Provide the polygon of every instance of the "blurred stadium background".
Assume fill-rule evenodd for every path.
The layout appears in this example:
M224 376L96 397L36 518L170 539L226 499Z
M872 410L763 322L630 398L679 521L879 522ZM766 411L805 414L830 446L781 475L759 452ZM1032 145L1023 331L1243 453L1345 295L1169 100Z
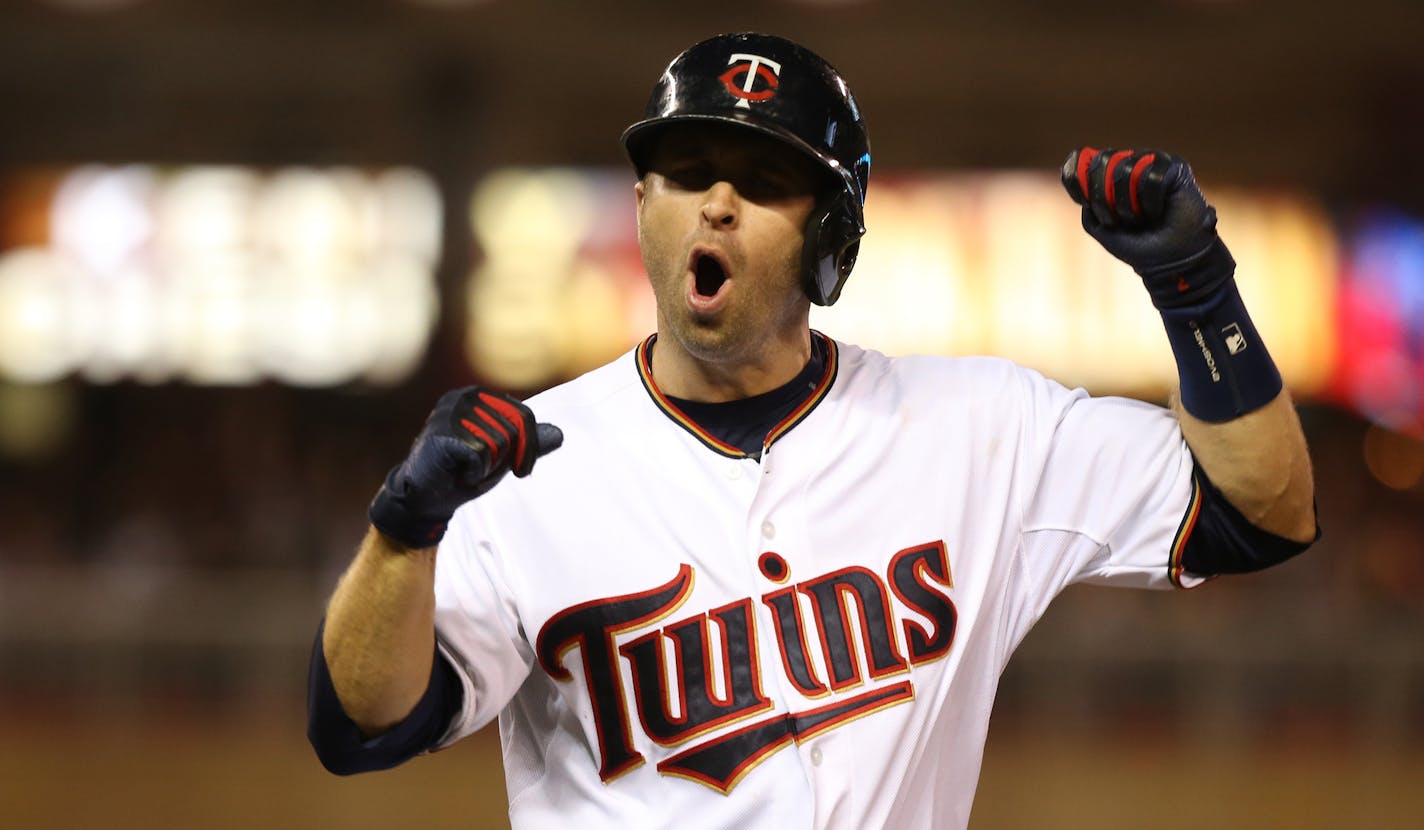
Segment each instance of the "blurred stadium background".
M1070 589L1031 636L1002 680L973 827L1417 828L1424 811L1424 387L1424 6L1411 0L1146 0L1142 2L775 0L744 6L479 0L10 0L0 6L0 824L7 828L506 827L494 732L393 772L347 780L327 776L304 743L304 664L323 602L364 529L364 505L441 390L473 380L532 393L618 355L653 326L631 227L631 181L616 137L638 115L655 72L683 46L717 31L763 28L806 41L850 77L870 124L876 167L863 260L841 303L814 320L827 333L890 352L1000 353L1094 391L1163 400L1173 367L1137 280L1090 246L1053 175L1072 146L1164 146L1191 158L1241 264L1243 290L1297 398L1315 457L1324 539L1309 554L1278 569L1176 595Z

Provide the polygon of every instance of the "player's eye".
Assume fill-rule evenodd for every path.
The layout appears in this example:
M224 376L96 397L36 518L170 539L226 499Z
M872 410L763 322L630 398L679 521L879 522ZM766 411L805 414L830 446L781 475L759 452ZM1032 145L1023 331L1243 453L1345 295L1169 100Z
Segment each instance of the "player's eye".
M676 161L660 166L659 172L676 187L689 190L701 190L711 186L715 180L715 175L710 166L704 163L695 161Z
M781 198L792 194L793 190L792 184L785 176L769 170L759 170L750 177L746 189L750 198L770 199Z
M739 189L746 198L762 201L772 201L797 197L812 192L812 183L805 181L791 172L778 167L758 166L744 175L738 185Z

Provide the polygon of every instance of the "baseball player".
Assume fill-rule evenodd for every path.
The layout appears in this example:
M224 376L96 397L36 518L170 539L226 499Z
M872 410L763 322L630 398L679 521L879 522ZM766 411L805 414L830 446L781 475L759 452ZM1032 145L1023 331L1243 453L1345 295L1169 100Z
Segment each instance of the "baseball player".
M656 82L646 115L622 136L635 170L639 242L657 305L657 331L622 358L524 402L474 386L448 392L369 506L370 531L332 598L312 656L308 733L324 765L338 774L380 769L452 743L499 718L511 822L515 828L955 828L967 824L997 681L1013 651L1061 589L1078 582L1150 588L1191 587L1214 575L1259 569L1299 553L1317 536L1309 458L1289 397L1234 284L1234 263L1185 161L1162 152L1075 150L1061 173L1089 234L1140 274L1177 357L1181 395L1172 409L1072 390L999 358L887 357L808 328L809 306L834 303L857 258L870 160L866 126L843 78L822 59L784 38L741 33L711 38L681 53Z

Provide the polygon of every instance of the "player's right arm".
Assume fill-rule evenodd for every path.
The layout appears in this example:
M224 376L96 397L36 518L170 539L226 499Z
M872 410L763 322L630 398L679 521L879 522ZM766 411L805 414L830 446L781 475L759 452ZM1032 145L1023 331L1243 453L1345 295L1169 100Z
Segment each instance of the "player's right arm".
M434 580L436 547L408 548L371 526L355 558L339 582L329 604L321 639L321 649L333 688L346 715L368 738L385 732L409 715L426 691L434 658Z
M434 620L436 547L457 507L491 489L509 472L528 476L536 459L561 445L562 434L555 426L536 423L532 411L513 398L475 387L453 390L442 397L404 461L392 469L369 509L371 526L355 558L335 589L314 655L309 700L309 734L324 763L347 767L347 762L333 758L361 744L358 737L335 735L344 726L352 726L367 739L397 731L413 713L442 709L449 671L436 656ZM412 746L434 742L418 735L399 738ZM329 711L332 691L340 713Z

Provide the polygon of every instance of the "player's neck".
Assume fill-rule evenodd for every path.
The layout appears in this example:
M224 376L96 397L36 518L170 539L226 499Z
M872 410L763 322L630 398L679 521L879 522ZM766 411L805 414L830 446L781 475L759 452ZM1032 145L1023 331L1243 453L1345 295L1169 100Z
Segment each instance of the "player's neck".
M675 338L660 335L654 345L651 360L652 373L659 389L666 395L687 400L713 403L744 399L773 390L787 383L805 367L811 356L810 329L802 329L788 342L777 340L768 341L763 349L751 359L743 358L714 361L701 359L688 352Z

